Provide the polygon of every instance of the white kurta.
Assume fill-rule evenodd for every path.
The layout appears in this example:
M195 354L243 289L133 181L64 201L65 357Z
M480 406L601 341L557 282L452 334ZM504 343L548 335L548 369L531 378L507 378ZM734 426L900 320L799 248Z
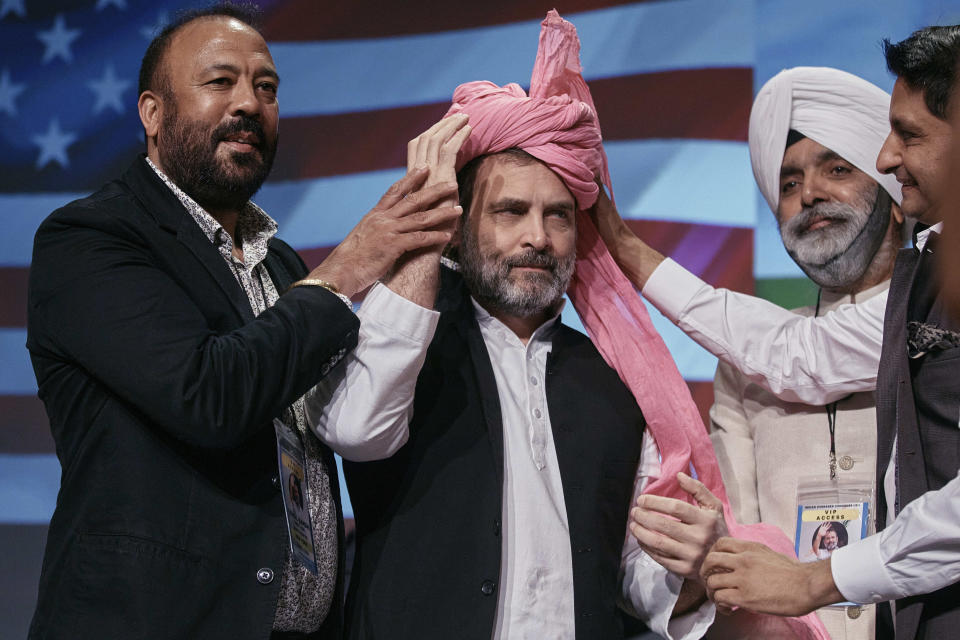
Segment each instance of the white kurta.
M714 383L715 403L711 409L711 436L731 505L738 520L743 523L765 522L779 527L791 541L795 539L798 478L805 476L816 476L825 481L829 480L828 458L830 442L827 414L825 408L783 401L749 380L730 365L720 362ZM851 474L866 475L873 483L876 467L876 411L872 392L861 392L839 401L836 413L836 456L844 463L836 468L840 480ZM875 617L872 605L861 610L825 607L817 612L834 640L868 640L874 637ZM887 290L888 280L855 296L822 293L820 315L845 303L861 303ZM812 316L816 308L812 306L796 310L799 315ZM806 549L809 554L810 541L806 541Z
M782 399L824 405L853 392L874 390L880 358L886 293L881 293L859 305L844 305L820 318L803 318L764 300L710 286L669 259L656 268L642 291L645 297L665 315L708 351L727 361ZM847 601L872 603L933 591L960 580L960 474L941 489L928 492L905 507L883 532L837 550L831 560L834 582ZM895 492L885 477L885 491L889 504ZM928 231L939 232L939 224Z

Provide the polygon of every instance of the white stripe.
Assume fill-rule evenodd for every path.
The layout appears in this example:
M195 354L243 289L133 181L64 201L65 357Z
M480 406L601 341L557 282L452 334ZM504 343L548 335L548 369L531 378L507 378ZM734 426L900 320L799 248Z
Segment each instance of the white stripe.
M741 142L685 140L643 140L605 143L615 195L622 215L628 218L749 227L756 222L756 187L750 166L748 146Z
M272 42L269 46L281 76L280 107L283 116L329 114L447 101L458 84L474 80L528 84L536 54L540 19L497 26L418 35L361 40L313 42ZM576 26L582 42L582 63L586 79L690 68L752 66L754 61L754 2L750 0L670 0L564 15ZM680 29L664 25L683 25Z
M33 237L39 224L54 210L73 200L83 197L89 194L59 193L34 193L22 194L18 193L8 194L0 194L0 209L4 216L4 233L0 233L0 266L27 266L31 260Z
M758 188L756 192L757 202L757 220L754 233L754 275L756 279L771 278L805 278L806 276L787 253L783 245L776 219Z
M633 218L750 227L755 223L757 204L746 143L676 139L610 142L606 144L618 206L625 217ZM280 236L297 248L309 248L336 244L348 233L394 181L403 177L402 168L295 181L267 183L254 198L280 224ZM0 266L25 266L29 264L33 238L36 228L52 209L77 196L72 194L0 195L0 211L17 212L7 218L10 225L6 234L0 234Z
M0 524L48 524L55 506L60 483L60 465L55 455L26 455L0 454Z
M34 373L26 346L26 329L16 328L0 328L0 354L2 354L2 366L0 366L0 395L31 395L36 394L37 390Z
M643 140L606 143L617 202L624 216L631 218L750 227L756 219L755 189L746 143L684 140ZM375 203L390 184L402 176L402 170L398 169L270 185L264 188L256 201L280 221L281 236L297 248L324 246L338 243Z
M48 524L55 507L61 479L61 469L57 456L50 454L0 454L0 525L19 524ZM353 512L343 477L340 457L336 456L345 518L353 518Z
M684 379L691 382L700 381L713 381L718 359L712 355L691 339L653 307L644 300L654 326L663 339L677 365L679 372ZM582 323L572 304L568 302L561 313L563 322L581 332L586 333Z

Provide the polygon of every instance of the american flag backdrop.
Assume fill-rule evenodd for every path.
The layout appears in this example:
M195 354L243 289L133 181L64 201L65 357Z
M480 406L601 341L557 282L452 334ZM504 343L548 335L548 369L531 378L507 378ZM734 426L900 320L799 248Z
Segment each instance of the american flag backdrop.
M960 0L663 0L626 3L613 0L519 0L496 2L263 0L265 34L280 73L280 147L271 178L254 199L280 224L280 236L299 250L309 265L316 265L403 172L406 142L444 114L456 84L476 79L527 84L534 60L540 21L552 6L577 26L582 42L582 63L600 114L619 210L648 242L717 286L758 293L789 305L806 304L809 288L783 250L772 216L754 185L746 146L747 120L754 92L781 68L803 64L836 66L859 75L890 91L893 81L883 66L880 38L902 39L919 26L960 22ZM34 230L53 209L117 176L144 146L136 107L137 72L143 52L158 28L180 9L197 3L169 0L0 0L0 421L0 638L24 636L34 600L43 541L60 482L60 470L25 346L26 288ZM712 400L711 382L716 361L655 313L655 319L704 413ZM566 322L581 326L568 305Z

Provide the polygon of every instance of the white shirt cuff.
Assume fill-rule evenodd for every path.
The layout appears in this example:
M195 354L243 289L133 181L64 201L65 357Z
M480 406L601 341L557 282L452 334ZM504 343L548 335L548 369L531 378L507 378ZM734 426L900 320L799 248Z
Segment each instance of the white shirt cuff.
M677 324L682 313L696 295L704 287L709 285L668 257L654 270L640 293L673 323Z
M389 328L391 334L398 334L414 342L421 343L429 342L433 337L440 315L437 311L423 307L401 296L382 283L377 282L367 294L357 314L362 323L375 324Z
M898 590L885 569L885 563L880 552L880 535L873 535L836 550L831 557L831 569L834 582L840 592L848 601L860 604L870 604L898 597Z
M637 612L651 630L666 640L694 640L702 637L713 622L716 611L715 605L708 599L698 608L671 619L673 609L678 599L684 579L667 570L646 554L642 554L635 560L638 564L635 568L636 573L632 575L634 588L631 595ZM642 607L635 606L642 603Z

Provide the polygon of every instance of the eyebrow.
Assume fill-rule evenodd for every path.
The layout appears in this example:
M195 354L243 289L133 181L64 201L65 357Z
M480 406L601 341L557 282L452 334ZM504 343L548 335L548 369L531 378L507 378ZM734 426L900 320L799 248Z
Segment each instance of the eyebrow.
M502 198L489 204L489 210L512 209L528 209L531 204L527 201L516 198Z
M490 203L489 210L514 209L518 209L525 210L530 208L530 202L522 199L516 198L506 197ZM572 212L574 208L573 204L568 201L560 201L547 204L543 209L554 211L559 210Z
M202 73L208 73L212 71L226 71L238 75L241 73L240 69L235 65L228 63L216 63L210 65L203 69ZM281 80L278 74L273 68L266 66L262 66L255 72L255 77L267 76L272 78L278 85Z
M894 117L891 121L891 128L899 132L908 131L911 133L917 133L915 124L905 120L900 117Z
M835 160L839 160L848 164L851 164L834 151L829 149L825 149L818 154L815 159L815 163L818 165L826 163ZM787 176L802 173L802 169L797 166L784 164L781 168L780 175L781 179Z
M844 162L848 162L834 151L829 149L825 149L825 150L819 153L816 159L817 164L821 164L835 160L839 160Z

